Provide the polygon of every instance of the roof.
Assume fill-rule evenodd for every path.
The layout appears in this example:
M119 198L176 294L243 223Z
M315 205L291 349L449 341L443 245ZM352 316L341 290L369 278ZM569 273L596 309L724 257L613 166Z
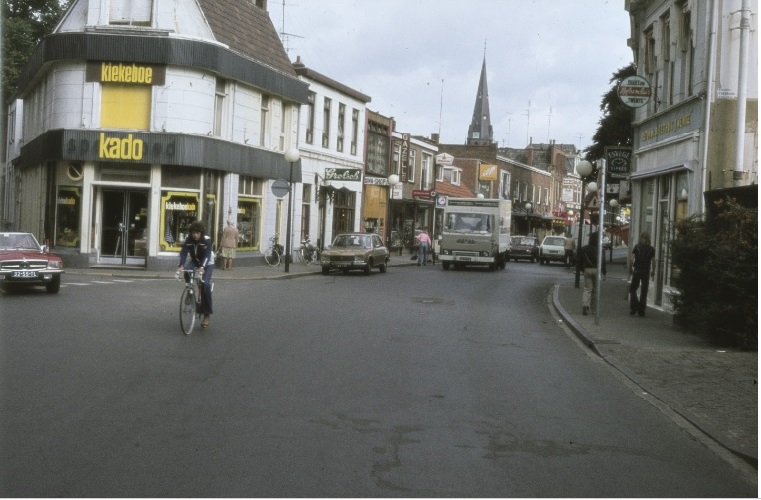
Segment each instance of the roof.
M251 0L197 0L217 41L228 45L230 49L252 59L256 60L290 76L295 76L290 60L266 9L259 7Z
M475 196L470 189L463 185L455 185L445 181L436 181L435 186L437 195L441 195L458 198L471 198Z
M349 87L318 72L305 66L298 56L296 61L292 66L295 71L298 75L322 84L365 103L371 102L371 97Z

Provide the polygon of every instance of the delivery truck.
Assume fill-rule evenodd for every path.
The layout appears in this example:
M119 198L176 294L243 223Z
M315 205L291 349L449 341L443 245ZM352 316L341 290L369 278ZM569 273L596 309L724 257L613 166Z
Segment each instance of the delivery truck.
M512 205L510 200L475 198L448 198L444 208L443 225L440 235L438 256L444 270L448 270L450 266L461 267L475 265L489 266L489 270L504 269L509 258L510 244L510 232Z

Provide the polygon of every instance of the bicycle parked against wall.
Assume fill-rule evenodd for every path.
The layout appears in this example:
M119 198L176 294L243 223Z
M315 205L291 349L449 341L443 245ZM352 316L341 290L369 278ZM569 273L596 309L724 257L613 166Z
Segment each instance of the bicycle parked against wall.
M270 243L269 247L265 251L263 255L265 260L269 265L274 267L279 265L283 261L284 251L284 247L278 243L278 239L279 235L275 234L274 236L269 239Z
M180 303L180 314L179 314L181 329L186 335L190 335L196 323L200 323L200 318L202 314L201 306L203 281L203 274L195 268L189 270L179 271L175 273L175 277L179 281L184 279L184 283L185 287L182 293Z
M304 265L308 265L319 262L319 250L316 246L311 244L309 235L305 235L305 238L301 242L301 246L298 253L300 259Z

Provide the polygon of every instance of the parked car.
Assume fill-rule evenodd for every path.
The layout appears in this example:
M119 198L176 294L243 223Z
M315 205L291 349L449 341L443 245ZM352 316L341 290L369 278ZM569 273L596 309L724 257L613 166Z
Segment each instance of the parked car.
M375 266L381 273L385 273L389 258L389 251L378 234L362 233L344 233L336 236L332 245L323 251L320 257L323 274L328 274L331 269L339 269L345 273L351 270L360 269L368 275Z
M522 259L527 259L533 263L539 258L539 241L537 237L529 236L512 236L509 257L515 261Z
M542 242L539 249L539 264L548 264L553 261L565 263L565 238L562 236L546 236Z
M49 252L46 246L40 245L32 233L18 232L1 232L0 237L0 275L2 279L0 283L4 289L13 286L45 286L48 293L58 293L61 282L61 276L64 272L62 258Z

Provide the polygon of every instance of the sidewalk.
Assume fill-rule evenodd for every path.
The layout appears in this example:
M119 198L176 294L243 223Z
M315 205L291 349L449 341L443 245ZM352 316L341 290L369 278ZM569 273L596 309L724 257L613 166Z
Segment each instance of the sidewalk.
M607 280L602 283L599 325L595 324L594 311L587 316L581 314L582 277L580 289L575 288L573 272L552 288L553 305L564 321L587 346L634 383L687 420L714 440L757 468L758 450L758 390L757 385L758 353L715 348L696 336L682 331L672 323L672 315L650 307L645 318L630 316L627 300L627 275L624 249L615 249L613 262L607 261ZM321 272L319 264L306 266L298 262L291 263L287 274L283 265L271 267L263 263L251 266L234 266L232 270L214 269L214 280L288 279ZM66 274L143 278L173 278L174 271L149 271L100 268L70 269ZM390 266L416 265L408 253L391 255Z
M552 297L554 306L565 322L587 346L642 389L659 400L717 442L757 468L758 450L758 353L718 348L674 325L672 314L649 307L644 318L629 315L627 273L625 252L616 252L612 263L607 259L607 280L602 283L599 324L595 324L594 311L587 316L582 315L583 275L579 289L575 288L575 275L554 287Z

